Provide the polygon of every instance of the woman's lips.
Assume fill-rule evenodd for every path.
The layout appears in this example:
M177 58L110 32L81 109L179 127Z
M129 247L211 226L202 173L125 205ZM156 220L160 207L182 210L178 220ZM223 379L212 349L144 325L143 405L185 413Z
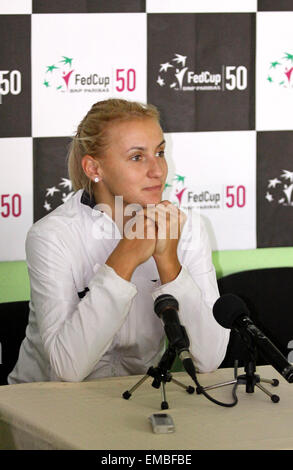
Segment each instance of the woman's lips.
M153 186L144 188L144 190L149 191L160 191L162 189L162 185L156 185L158 186Z

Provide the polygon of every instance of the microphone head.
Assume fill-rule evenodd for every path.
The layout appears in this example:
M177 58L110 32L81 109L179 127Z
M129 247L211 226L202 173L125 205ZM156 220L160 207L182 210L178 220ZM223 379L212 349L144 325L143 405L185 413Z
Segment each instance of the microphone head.
M178 301L172 295L168 294L163 294L156 298L156 299L154 303L154 310L156 314L160 317L165 310L166 308L170 308L174 309L178 312L179 306Z
M216 320L223 328L231 329L236 319L240 316L249 316L249 312L248 308L243 300L239 297L233 294L224 294L216 301L213 307L213 313Z

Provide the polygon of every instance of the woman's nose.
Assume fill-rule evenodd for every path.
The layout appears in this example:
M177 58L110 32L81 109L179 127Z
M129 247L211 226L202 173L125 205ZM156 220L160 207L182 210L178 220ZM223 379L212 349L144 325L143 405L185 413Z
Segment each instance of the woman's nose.
M149 162L148 175L151 177L160 177L162 176L164 171L163 168L163 159L157 158L159 157L153 156L155 157L150 158Z

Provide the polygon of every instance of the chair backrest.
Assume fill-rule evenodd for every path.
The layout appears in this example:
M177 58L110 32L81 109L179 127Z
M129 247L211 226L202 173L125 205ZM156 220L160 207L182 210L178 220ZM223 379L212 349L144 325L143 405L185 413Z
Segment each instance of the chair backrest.
M289 353L293 338L293 267L285 267L283 268L269 268L246 271L233 274L218 279L218 283L220 294L232 293L242 298L248 306L252 320L274 344L287 359ZM239 366L243 366L248 357L247 349L238 334L232 331L225 358L220 367L233 367L235 358L239 360ZM266 359L258 355L256 363L259 365L269 364Z
M18 302L0 303L0 385L7 385L7 377L13 368L18 359L19 351L21 343L25 336L26 327L28 323L29 309L29 301L16 301Z

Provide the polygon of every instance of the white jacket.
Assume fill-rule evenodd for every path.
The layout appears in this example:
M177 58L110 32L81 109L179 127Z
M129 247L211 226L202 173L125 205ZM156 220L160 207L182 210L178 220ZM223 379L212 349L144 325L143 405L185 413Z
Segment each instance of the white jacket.
M8 377L8 383L58 380L69 381L89 380L100 377L144 374L151 365L156 365L163 351L165 340L163 323L153 311L154 300L163 293L172 295L179 301L179 317L186 330L190 340L190 349L195 365L200 372L208 372L216 369L224 358L229 338L229 331L217 324L212 313L212 306L219 296L214 268L211 259L211 252L205 227L199 217L193 216L187 219L178 246L178 257L183 267L174 281L161 286L155 262L153 258L137 267L129 283L104 263L119 241L120 236L113 239L112 232L117 227L110 217L96 209L85 191L79 190L65 203L34 224L29 231L26 242L26 254L31 287L31 296L29 322L16 366Z

